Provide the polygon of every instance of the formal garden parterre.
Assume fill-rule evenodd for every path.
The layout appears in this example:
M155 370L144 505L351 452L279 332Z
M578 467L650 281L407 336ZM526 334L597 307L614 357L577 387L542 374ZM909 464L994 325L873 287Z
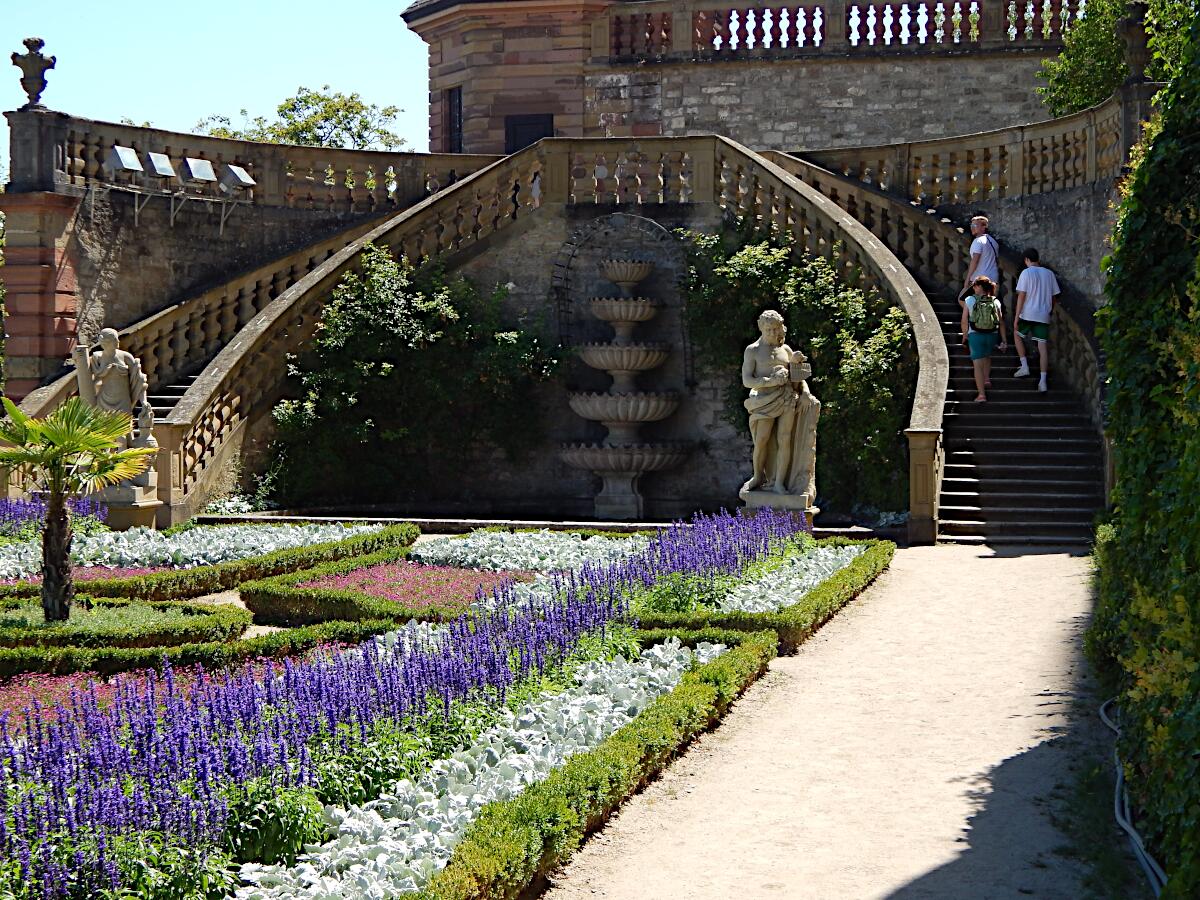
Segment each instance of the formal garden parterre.
M14 585L0 619L1 662L12 679L0 692L3 823L0 887L17 897L368 897L420 892L437 898L513 895L561 861L624 799L705 728L761 673L782 642L770 620L798 609L816 624L857 593L890 560L891 544L813 541L802 518L763 510L757 515L704 515L651 534L614 537L566 533L482 531L413 544L412 525L353 532L340 541L281 547L269 553L148 575L88 582L121 596L91 598L66 626L43 627L51 637L33 645L30 584ZM185 597L238 586L249 610L165 599L175 584ZM255 624L280 623L282 630L249 640L239 637L253 614ZM123 630L125 647L83 636ZM181 643L190 624L205 640ZM264 530L264 549L281 538Z

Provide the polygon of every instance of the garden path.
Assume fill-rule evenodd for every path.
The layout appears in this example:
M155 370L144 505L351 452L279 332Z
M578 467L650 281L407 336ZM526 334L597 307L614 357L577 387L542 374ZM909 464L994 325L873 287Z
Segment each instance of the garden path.
M554 877L545 900L673 898L932 898L1085 897L1083 865L1056 852L1067 840L1052 822L1071 790L1082 755L1093 759L1107 738L1095 715L1096 703L1081 654L1082 635L1091 611L1088 558L1049 549L994 550L960 544L900 549L889 571L790 658L778 659L721 724L633 800Z
M228 604L246 608L246 604L241 600L239 591L235 589L196 597L188 602L199 603ZM278 626L251 624L242 634L242 638L248 639L283 630Z

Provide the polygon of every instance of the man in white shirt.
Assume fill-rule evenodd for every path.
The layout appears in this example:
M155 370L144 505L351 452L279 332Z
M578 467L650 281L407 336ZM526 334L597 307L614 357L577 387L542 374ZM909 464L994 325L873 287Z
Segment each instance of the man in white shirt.
M1020 366L1013 377L1025 377L1030 375L1025 346L1023 339L1037 342L1040 361L1040 376L1038 390L1045 393L1048 389L1047 381L1049 356L1048 349L1049 327L1054 307L1061 290L1054 273L1040 264L1039 253L1036 248L1030 247L1024 250L1025 269L1019 277L1017 284L1015 343L1020 359Z
M988 234L989 220L984 216L974 216L970 222L970 232L973 238L970 247L970 263L964 281L964 296L977 277L986 277L996 284L1000 283L998 257L999 247L995 239Z

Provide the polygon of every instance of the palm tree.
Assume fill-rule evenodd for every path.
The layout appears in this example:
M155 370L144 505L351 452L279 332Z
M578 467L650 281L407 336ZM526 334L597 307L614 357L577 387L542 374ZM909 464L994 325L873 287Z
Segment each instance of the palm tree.
M67 621L74 592L70 561L72 534L66 500L71 496L91 493L139 475L149 467L149 457L158 451L153 447L122 449L123 440L131 431L131 416L94 407L74 396L41 420L26 416L9 398L2 398L8 418L0 422L0 440L9 446L0 446L0 467L9 469L20 481L47 492L47 515L42 537L43 568L42 603L46 621Z

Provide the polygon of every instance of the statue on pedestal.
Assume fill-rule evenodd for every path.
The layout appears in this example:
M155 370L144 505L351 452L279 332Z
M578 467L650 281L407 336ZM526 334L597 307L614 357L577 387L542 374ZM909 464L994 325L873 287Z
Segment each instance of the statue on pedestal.
M154 417L147 395L148 382L138 358L120 348L118 331L105 327L99 334L99 349L91 352L85 345L78 345L73 349L79 395L84 402L102 409L122 413L131 417L130 433L121 442L120 447L158 447L153 432ZM109 525L115 528L153 525L160 502L157 496L157 472L152 459L149 468L134 479L106 488L95 496L109 507ZM136 411L136 434L133 426Z
M743 385L751 392L744 404L749 414L749 425L753 442L752 475L738 494L751 507L769 506L810 509L815 498L815 471L816 431L821 405L808 389L807 378L811 377L811 367L803 353L793 350L785 343L786 329L782 314L768 309L757 318L761 337L745 349L742 370Z

